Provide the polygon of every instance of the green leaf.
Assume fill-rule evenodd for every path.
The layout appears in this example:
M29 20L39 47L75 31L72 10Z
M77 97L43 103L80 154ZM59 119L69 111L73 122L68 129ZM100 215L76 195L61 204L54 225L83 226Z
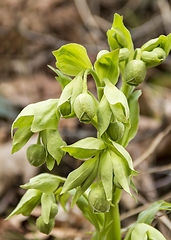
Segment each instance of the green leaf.
M44 224L48 224L50 220L50 214L52 205L55 201L54 196L53 194L49 194L43 193L41 199L41 213L43 220L46 223Z
M57 113L57 109L58 99L50 99L48 100L42 101L35 104L34 109L34 119L31 127L31 131L35 132L39 132L46 129L56 129L59 121L59 117Z
M55 160L48 152L46 158L46 162L47 168L51 171L52 170L55 164Z
M22 185L19 187L26 189L36 189L47 194L51 194L52 193L56 190L60 183L60 182L64 182L66 180L61 177L52 174L46 173L42 173L30 179L29 183Z
M28 116L30 117L21 117L20 120L24 118L25 121L22 123L21 124L17 130L14 135L13 142L12 152L11 152L12 154L20 150L28 141L32 136L34 134L31 130L31 125L33 120L33 116ZM19 121L18 122L19 124Z
M97 158L95 157L85 161L80 167L73 171L69 174L65 183L63 187L63 189L61 193L62 194L69 191L70 190L77 187L81 185L90 174L94 168L97 160Z
M145 240L149 240L147 239L154 240L166 240L164 236L156 229L155 228L144 223L138 223L140 224L136 224L134 229L131 234L131 240L138 240L136 239Z
M53 51L53 53L57 61L56 65L59 70L68 75L75 76L81 72L82 71L87 69L88 68L92 68L92 65L87 54L87 52L85 48L81 45L72 43L63 46L58 50L57 51Z
M121 141L123 146L127 146L128 143L133 139L137 132L139 120L139 109L138 98L139 98L141 94L141 90L140 90L133 92L133 93L128 100L128 103L130 111L130 126L129 130L127 127L125 130L123 138Z
M67 152L72 156L79 159L86 159L92 157L97 154L102 150L106 148L106 146L104 142L103 141L96 138L90 137L83 139L71 145L62 147L62 151L63 150Z
M98 130L101 137L102 135L107 129L109 125L111 118L112 113L108 102L105 96L104 94L97 108L97 114L98 126Z
M126 160L115 153L116 152L110 151L112 165L113 165L114 172L116 179L126 192L127 192L132 196L131 192L130 191L129 185L130 181L130 170L128 164Z
M130 155L125 148L121 145L113 141L112 142L112 143L115 149L115 151L120 157L125 159L127 162L131 171L132 176L133 175L137 175L137 172L134 170L133 165L132 159Z
M105 191L106 197L108 201L112 201L113 193L113 168L111 159L111 155L110 155L109 151L104 151L101 153L100 160L100 173L103 186Z
M69 100L72 94L74 85L75 84L76 78L74 78L63 90L59 99L58 106L58 107L68 100Z
M77 189L72 201L71 206L72 209L74 205L80 197L90 186L94 181L97 175L98 167L98 156L94 157L97 159L94 167L92 171L89 175L84 181Z
M171 204L167 203L164 201L159 201L154 203L150 206L150 207L139 214L137 220L138 223L145 223L150 225L154 218L156 213L158 212L156 211L165 210L171 210Z
M136 239L141 240L148 240L147 236L148 226L144 225L138 224L134 229L131 234L131 240L138 240Z
M118 61L119 49L116 50L111 52L103 55L99 58L97 60L94 65L95 69L96 72L98 76L101 81L101 83L104 78L108 78L113 85L115 85L117 83L119 74L118 67Z
M64 153L61 148L62 145L64 145L64 143L57 129L55 130L51 129L47 129L46 132L47 148L48 151L52 157L56 160L58 165L59 165L60 162L62 157L63 157Z
M11 135L13 138L13 132L14 128L16 128L20 127L21 124L22 126L26 124L25 123L31 119L32 117L33 119L34 111L34 105L36 104L30 104L24 108L17 117L13 123L11 129Z
M65 212L67 212L66 207L66 205L70 196L70 195L68 192L63 194L62 195L60 199L60 201L61 205Z
M12 216L21 214L25 216L29 215L32 211L40 202L41 197L42 193L40 191L32 189L30 189L24 194L17 206L12 212L6 219L6 220L12 217Z
M167 57L171 49L171 33L167 35L167 41L164 46L164 49L166 53L166 55Z
M124 123L128 123L129 121L129 109L127 99L124 94L107 79L104 80L106 85L104 89L104 93L110 105L112 112L113 110L114 117L116 117L118 121L120 121Z
M56 80L61 84L62 89L64 89L65 86L69 84L72 80L72 79L61 72L57 69L53 68L53 67L48 65L49 68L55 72L58 76L57 78L56 76Z

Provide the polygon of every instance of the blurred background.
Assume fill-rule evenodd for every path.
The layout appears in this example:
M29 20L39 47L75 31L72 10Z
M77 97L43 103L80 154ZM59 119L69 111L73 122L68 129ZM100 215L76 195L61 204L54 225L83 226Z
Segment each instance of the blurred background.
M168 35L171 31L171 0L65 0L0 0L0 6L0 227L0 240L39 239L58 240L66 239L81 240L91 239L90 235L85 235L87 231L92 231L92 227L82 216L76 207L72 210L67 206L68 211L64 212L61 207L57 216L55 228L49 236L38 233L34 225L35 220L40 214L40 207L36 208L31 217L16 216L8 221L3 221L17 204L23 193L19 186L40 172L48 172L46 166L36 169L28 165L25 153L28 145L17 153L11 155L12 143L10 133L11 125L17 115L26 105L51 98L58 98L61 93L61 87L55 79L55 74L49 69L47 65L55 66L55 59L51 52L70 42L82 44L86 49L93 64L97 54L102 49L108 49L106 33L112 24L114 13L118 13L123 16L125 26L130 30L135 48L140 47L147 41L160 35ZM134 160L135 168L140 174L134 181L139 193L137 202L125 193L122 194L121 205L121 220L122 228L126 228L135 221L138 213L147 207L153 202L161 199L171 201L171 127L170 123L171 117L171 55L169 55L164 63L156 68L148 69L145 81L140 87L143 93L139 101L141 114L138 133L135 138L127 148ZM96 136L96 132L90 124L86 125L81 124L76 118L68 120L62 119L59 124L61 136L69 144L88 136ZM171 240L171 215L160 212L153 223L164 235L166 239ZM52 173L64 176L81 164L81 160L74 160L67 154L59 167L55 166ZM95 94L95 87L91 77L88 82L90 91ZM35 143L37 138L33 136L29 143Z

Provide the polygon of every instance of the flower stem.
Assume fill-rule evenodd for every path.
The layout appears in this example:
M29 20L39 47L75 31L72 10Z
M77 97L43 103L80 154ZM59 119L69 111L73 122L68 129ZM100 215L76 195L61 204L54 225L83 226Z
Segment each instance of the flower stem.
M121 240L121 232L120 219L119 208L119 204L121 193L121 189L116 188L113 201L114 207L111 206L109 212L105 213L106 221L105 226L107 226L113 219L112 225L108 233L107 234L106 240Z

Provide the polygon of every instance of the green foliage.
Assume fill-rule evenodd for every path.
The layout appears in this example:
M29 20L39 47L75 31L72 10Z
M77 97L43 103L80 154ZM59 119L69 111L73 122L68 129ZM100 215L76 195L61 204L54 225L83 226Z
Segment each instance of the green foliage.
M80 208L83 214L94 226L96 231L92 236L93 240L121 240L118 203L120 199L121 188L133 196L130 187L137 191L131 179L138 173L134 170L132 159L125 148L135 135L137 131L139 119L139 112L138 99L141 94L140 90L133 89L144 81L147 68L153 67L162 63L169 53L171 46L171 33L167 36L162 35L145 43L141 48L134 49L130 33L123 23L122 17L115 13L113 23L107 34L110 51L104 49L98 53L93 67L84 47L76 43L67 44L53 52L56 60L57 69L49 66L57 75L56 79L61 85L62 93L59 99L51 99L28 105L21 112L15 120L11 129L13 140L12 154L19 151L35 133L39 136L36 143L27 148L27 158L31 165L38 167L45 163L48 169L52 170L55 164L59 165L63 157L67 153L77 159L85 160L80 166L69 174L67 179L47 173L43 173L30 179L29 183L23 184L22 188L28 189L17 206L9 216L9 218L16 214L29 215L37 205L41 204L41 215L36 222L37 228L45 234L49 234L55 225L55 217L58 211L58 202L60 202L64 210L69 197L72 196L71 208L76 204ZM165 239L160 232L150 226L158 210L171 210L171 205L161 201L153 204L150 208L139 214L137 222L130 227L124 240L147 239L155 240ZM81 123L92 123L97 130L97 137L87 137L69 145L63 141L58 130L58 124L61 117L66 119L76 117ZM87 77L91 73L96 85L97 98L87 90ZM121 74L122 86L120 90L116 85ZM13 137L14 128L16 130Z

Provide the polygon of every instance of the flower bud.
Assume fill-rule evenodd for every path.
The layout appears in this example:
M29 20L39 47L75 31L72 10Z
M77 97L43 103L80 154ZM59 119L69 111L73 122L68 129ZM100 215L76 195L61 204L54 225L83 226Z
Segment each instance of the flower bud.
M48 235L52 230L55 224L55 222L54 218L51 218L48 224L46 224L43 220L42 216L40 216L36 221L36 225L39 231L43 233Z
M85 93L81 93L83 94L78 95L76 99L75 98L74 106L74 110L76 115L79 119L81 122L88 123L94 118L95 114L95 104L93 99L90 94Z
M44 164L46 159L46 151L43 145L39 144L33 144L29 146L26 152L26 155L28 160L30 164L31 165L37 167L38 167Z
M124 73L125 82L129 85L137 86L143 82L145 78L146 74L146 67L145 63L141 60L131 60L131 62L130 60L126 66Z
M92 208L95 213L104 213L108 211L109 211L110 205L106 198L106 196L105 192L103 188L99 186L98 186L94 188L89 192L89 201Z
M141 58L145 63L147 67L147 68L156 66L160 64L166 59L166 55L165 51L161 48L157 47L159 48L156 48L152 51L151 52L147 51L143 51L141 57Z
M58 212L58 208L57 204L53 203L51 207L50 216L50 218L54 218Z
M123 135L124 131L124 125L120 122L116 121L118 122L112 122L110 123L108 128L107 131L108 134L113 141L116 141L121 139Z
M129 58L130 50L129 52L128 48L121 48L119 52L119 62L121 62L127 60Z
M71 112L71 105L70 101L68 101L64 102L64 103L60 105L60 111L63 116L64 117L70 114Z
M105 54L108 54L110 52L107 50L101 50L97 55L96 59L98 60L99 58Z
M122 29L120 29L116 27L113 28L107 32L109 47L110 45L111 50L114 50L118 48L126 48L128 44L127 45L127 41L126 38L124 34L121 30Z

